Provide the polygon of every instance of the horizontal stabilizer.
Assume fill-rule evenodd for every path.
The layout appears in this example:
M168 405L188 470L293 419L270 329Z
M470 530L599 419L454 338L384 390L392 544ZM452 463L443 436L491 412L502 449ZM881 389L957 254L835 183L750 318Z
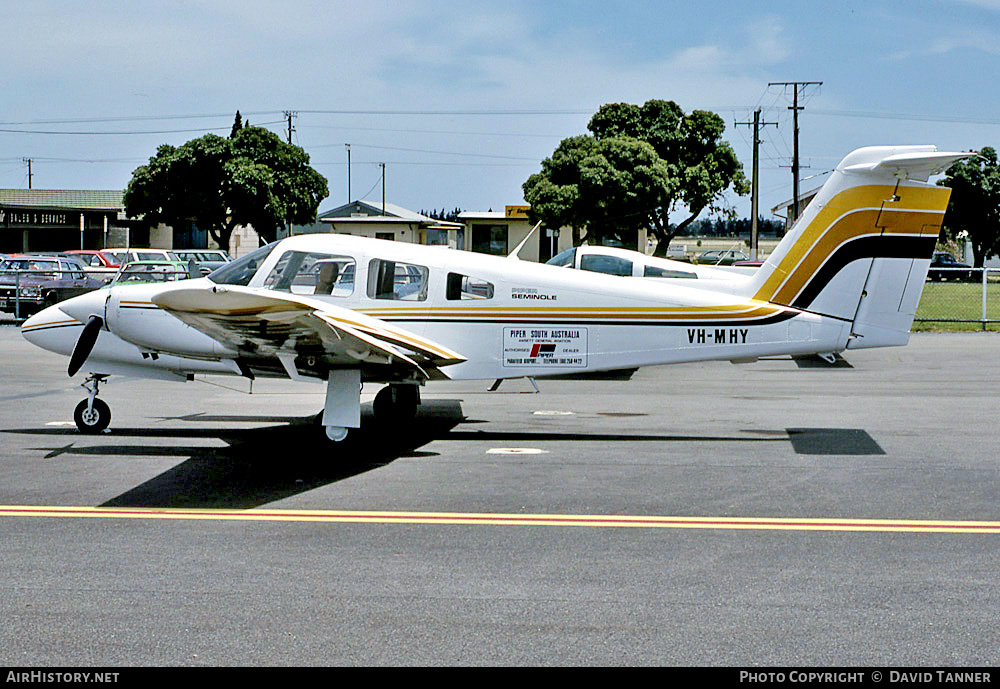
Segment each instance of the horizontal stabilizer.
M976 154L953 152L938 152L931 146L920 146L918 147L899 147L905 149L915 149L882 157L874 161L856 162L848 160L843 163L841 169L845 172L889 173L893 178L926 182L930 176L942 173L955 162ZM860 149L860 152L871 150L876 147L869 149Z

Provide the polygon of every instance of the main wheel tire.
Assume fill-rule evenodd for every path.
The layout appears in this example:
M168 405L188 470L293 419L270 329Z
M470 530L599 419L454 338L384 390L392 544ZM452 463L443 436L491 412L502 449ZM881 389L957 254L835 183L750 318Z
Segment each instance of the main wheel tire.
M74 420L80 432L84 434L97 434L106 429L109 425L111 417L111 412L109 407L106 403L99 399L94 399L92 409L88 410L88 400L81 401L77 406L74 412Z
M419 392L416 385L389 385L379 391L373 401L373 411L377 420L381 423L392 424L409 423L415 418L417 407L419 403Z

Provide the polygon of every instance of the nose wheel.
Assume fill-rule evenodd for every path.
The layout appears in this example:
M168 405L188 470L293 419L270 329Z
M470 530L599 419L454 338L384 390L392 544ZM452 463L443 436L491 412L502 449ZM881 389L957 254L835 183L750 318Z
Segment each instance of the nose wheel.
M103 401L97 398L99 384L107 378L103 375L91 374L82 385L88 392L88 398L80 402L74 410L74 421L79 431L84 434L99 434L108 427L111 419L111 412L109 406Z
M94 399L92 404L89 400L82 400L77 406L74 412L74 420L79 431L84 434L98 434L109 426L111 415L110 407L101 399Z

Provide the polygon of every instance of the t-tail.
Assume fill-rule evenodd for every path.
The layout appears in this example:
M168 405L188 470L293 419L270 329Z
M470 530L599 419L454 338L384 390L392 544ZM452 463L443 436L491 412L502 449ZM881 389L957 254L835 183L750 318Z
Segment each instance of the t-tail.
M751 281L749 293L754 299L791 307L853 323L847 347L853 349L906 344L948 202L951 189L927 183L929 176L940 173L956 161L975 154L939 152L932 146L880 146L859 149L846 156Z

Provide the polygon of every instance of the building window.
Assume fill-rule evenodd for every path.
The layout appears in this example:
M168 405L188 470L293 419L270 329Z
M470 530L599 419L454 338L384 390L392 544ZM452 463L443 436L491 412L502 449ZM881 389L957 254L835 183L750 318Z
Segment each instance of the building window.
M496 255L508 255L508 227L504 225L472 225L472 252Z
M448 231L441 229L426 229L426 244L438 246L448 244Z

